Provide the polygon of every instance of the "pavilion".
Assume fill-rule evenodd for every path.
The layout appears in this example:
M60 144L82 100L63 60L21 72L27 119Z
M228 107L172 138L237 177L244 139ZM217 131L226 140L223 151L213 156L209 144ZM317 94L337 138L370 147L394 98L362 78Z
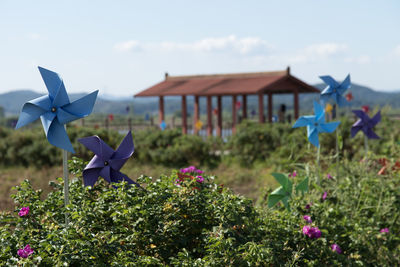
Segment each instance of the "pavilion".
M185 135L188 131L187 122L187 102L186 97L190 95L194 96L194 126L199 119L200 114L199 109L199 97L207 97L207 135L212 135L212 97L217 96L217 135L221 137L222 131L222 96L232 96L232 130L234 133L236 125L237 109L235 104L237 103L237 96L242 96L242 106L241 104L243 118L247 118L247 95L258 95L259 122L264 124L264 95L268 95L268 121L272 123L272 118L273 94L293 94L294 98L294 116L296 120L299 116L299 93L321 93L318 89L306 83L291 75L290 70L290 66L284 71L263 72L249 73L225 74L183 76L170 76L166 72L165 80L150 87L135 95L135 97L159 97L159 122L164 121L164 96L182 96L182 130ZM196 134L197 128L193 127Z

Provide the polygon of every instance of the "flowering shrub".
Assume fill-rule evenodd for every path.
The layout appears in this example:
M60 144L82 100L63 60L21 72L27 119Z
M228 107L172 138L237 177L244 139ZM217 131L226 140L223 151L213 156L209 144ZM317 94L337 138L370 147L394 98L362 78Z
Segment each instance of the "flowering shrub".
M63 203L63 185L61 179L50 184L55 189L48 196L43 197L40 190L35 191L27 180L17 187L13 197L17 205L14 213L0 213L0 266L32 265L49 266L206 266L272 266L291 265L328 266L399 265L400 239L395 233L400 232L400 223L397 216L400 212L399 176L384 180L365 175L365 170L354 167L349 168L350 176L334 180L323 179L319 186L310 181L310 192L292 198L290 212L283 206L271 208L255 208L251 200L235 195L227 189L214 183L214 177L202 172L200 183L195 167L186 172L176 171L170 175L154 180L142 175L137 180L146 190L120 183L116 189L101 180L92 188L82 186L80 174L84 163L74 158L72 172L78 177L70 182L70 205L65 209ZM323 202L320 195L324 190L329 191L329 197ZM65 227L64 212L68 212L71 223ZM25 206L30 208L27 216L18 216ZM295 179L304 180L304 173L300 170Z

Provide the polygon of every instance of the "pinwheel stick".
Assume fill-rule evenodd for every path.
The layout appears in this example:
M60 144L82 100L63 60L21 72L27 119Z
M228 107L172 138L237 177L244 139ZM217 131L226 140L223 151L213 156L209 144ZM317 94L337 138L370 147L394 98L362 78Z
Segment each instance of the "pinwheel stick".
M336 131L336 179L338 179L339 175L339 162L340 158L339 147L339 127Z
M64 189L64 202L65 208L69 203L69 180L68 161L68 151L67 151L63 149L63 171ZM69 221L68 214L66 211L65 216L65 224L68 225ZM65 129L66 131L66 125L64 125Z
M318 146L317 151L316 167L317 168L316 172L317 170L317 184L320 184L320 146Z
M364 141L365 153L365 157L367 160L368 154L368 138L365 134L364 136Z

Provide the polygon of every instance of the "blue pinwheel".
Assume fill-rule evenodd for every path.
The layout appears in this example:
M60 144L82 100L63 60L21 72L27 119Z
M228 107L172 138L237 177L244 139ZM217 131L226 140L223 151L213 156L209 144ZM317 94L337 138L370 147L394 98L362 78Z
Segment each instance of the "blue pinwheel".
M87 116L91 113L98 93L97 90L71 103L68 96L62 79L58 74L49 70L39 67L39 70L47 88L49 94L32 100L25 103L16 126L17 129L30 123L40 118L47 138L50 144L68 151L74 153L74 150L65 129L64 124Z
M327 86L321 93L321 100L325 103L329 101L329 99L333 99L335 103L336 103L340 106L344 106L347 102L346 98L342 95L351 87L350 75L350 73L341 84L340 84L334 80L331 76L320 76L320 77L327 85Z
M324 110L320 104L314 101L314 111L315 115L303 116L298 119L293 126L293 128L304 127L302 126L307 126L308 139L314 146L319 147L319 141L318 134L326 132L327 133L333 133L340 123L341 122L333 122L325 123L325 114Z

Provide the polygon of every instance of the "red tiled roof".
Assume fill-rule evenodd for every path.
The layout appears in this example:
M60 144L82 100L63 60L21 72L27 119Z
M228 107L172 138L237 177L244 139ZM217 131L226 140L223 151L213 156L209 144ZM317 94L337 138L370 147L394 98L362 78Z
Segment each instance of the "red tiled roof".
M271 92L275 94L284 93L293 93L296 89L300 93L319 93L320 91L291 75L289 69L286 71L250 73L208 75L184 76L166 76L165 80L135 95L135 97L146 96L162 96L185 95L196 95L200 96L215 95L236 95L266 93Z

